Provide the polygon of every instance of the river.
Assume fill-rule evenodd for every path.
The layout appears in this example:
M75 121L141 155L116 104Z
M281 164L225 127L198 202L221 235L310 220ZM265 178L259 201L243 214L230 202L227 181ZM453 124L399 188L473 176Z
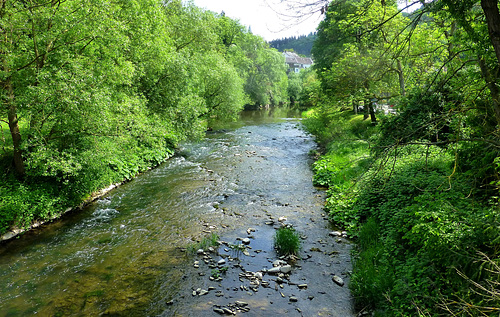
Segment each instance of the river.
M267 316L282 313L292 316L354 316L353 305L347 286L351 268L350 257L351 244L346 239L328 234L333 230L323 213L324 192L312 185L311 159L308 153L316 148L315 140L303 130L297 113L283 108L273 108L256 111L245 111L238 122L226 125L224 129L209 133L201 142L184 144L178 155L156 168L119 187L81 211L70 214L55 222L33 230L14 240L0 246L0 316L172 316L219 316L224 310L247 316ZM273 236L277 228L285 224L291 225L301 234L302 244L300 259L292 263L293 271L282 277L265 273L278 258L273 247ZM216 238L223 243L211 253L199 254L185 251L200 241ZM243 238L250 238L244 253L230 248L241 243ZM249 276L257 272L263 275L256 288ZM333 276L341 277L347 283L343 287L332 281Z

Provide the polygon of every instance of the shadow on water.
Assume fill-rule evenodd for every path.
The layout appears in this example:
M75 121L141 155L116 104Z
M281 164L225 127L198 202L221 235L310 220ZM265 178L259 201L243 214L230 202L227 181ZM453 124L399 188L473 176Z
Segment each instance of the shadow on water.
M204 141L184 145L180 155L151 171L118 188L80 212L71 214L58 221L27 233L19 239L0 246L0 316L26 316L36 314L43 316L92 316L103 315L126 316L203 316L214 314L213 307L203 298L191 298L192 290L206 283L211 269L202 274L192 266L195 257L182 250L214 232L223 239L235 242L250 225L257 228L256 236L252 236L253 251L260 250L259 254L274 257L272 243L273 226L265 225L268 220L283 214L303 231L311 231L304 219L321 219L322 196L311 184L308 153L315 145L313 139L300 129L299 113L285 108L272 108L256 111L245 111L238 122L225 125L222 133L209 133ZM241 263L249 270L257 270L269 264L268 257L239 255L244 259ZM233 288L240 282L236 278L224 280L220 287ZM350 299L347 292L341 304L344 311L351 309ZM324 223L317 227L328 235L328 229ZM275 311L281 311L289 305L286 301ZM220 252L230 258L235 257L221 248ZM227 297L213 297L213 302Z

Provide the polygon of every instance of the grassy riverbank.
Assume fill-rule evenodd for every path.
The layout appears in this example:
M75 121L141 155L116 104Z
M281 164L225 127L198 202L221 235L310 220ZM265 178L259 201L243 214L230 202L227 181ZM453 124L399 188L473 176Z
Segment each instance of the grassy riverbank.
M459 316L484 314L498 316L500 302L498 258L500 250L499 216L496 197L477 185L477 170L467 169L461 158L471 151L465 146L442 146L415 144L383 149L384 132L392 118L382 118L381 126L375 126L349 111L332 113L312 110L307 112L305 124L325 147L325 153L314 165L316 184L329 187L326 208L332 221L345 228L357 243L350 287L359 309L375 310L377 316L431 316L455 314Z

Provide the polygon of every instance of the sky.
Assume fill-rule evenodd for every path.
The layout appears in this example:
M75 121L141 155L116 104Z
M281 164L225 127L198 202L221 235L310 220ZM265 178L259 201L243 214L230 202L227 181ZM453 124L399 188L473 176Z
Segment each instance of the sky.
M318 13L314 15L310 15L305 21L298 23L295 21L289 21L282 15L287 13L285 5L279 6L279 0L193 0L196 6L218 13L225 12L226 16L240 21L241 24L251 28L252 33L261 36L267 41L293 36L306 35L316 31L317 26L324 16ZM414 1L406 0L398 0L400 9L405 7L405 3L411 3ZM416 8L407 10L410 12ZM281 15L276 12L282 13Z
M299 24L294 21L288 21L277 13L275 11L286 13L286 8L273 5L274 11L267 3L276 3L276 1L268 0L193 0L194 4L199 7L204 8L217 13L225 12L226 16L240 21L242 25L250 27L253 34L262 36L266 41L293 36L306 35L317 30L316 28L323 17L319 14L311 16L305 21Z

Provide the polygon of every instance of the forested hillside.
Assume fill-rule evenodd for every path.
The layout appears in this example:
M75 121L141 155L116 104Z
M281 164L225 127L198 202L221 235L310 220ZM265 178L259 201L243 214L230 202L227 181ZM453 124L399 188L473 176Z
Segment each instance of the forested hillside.
M347 230L357 243L354 266L350 284L358 309L372 311L378 316L498 316L500 312L500 220L499 202L500 114L499 94L500 44L498 33L500 29L500 16L497 0L444 0L428 1L411 14L402 14L395 1L356 0L340 1L329 1L324 19L319 26L313 52L315 72L304 75L300 102L313 106L308 112L307 126L323 143L327 152L314 166L316 184L328 187L327 209L333 222Z
M292 50L297 53L307 56L311 56L311 52L314 42L316 38L316 34L312 33L308 35L304 35L296 37L297 36L286 38L278 39L274 40L269 43L271 47L276 48L278 51L283 52L286 50Z
M177 144L184 139L200 137L213 121L235 118L245 104L278 104L286 99L287 82L286 69L282 55L272 48L260 37L252 34L235 20L177 1L138 0L129 2L78 1L0 1L1 54L0 161L0 234L13 227L28 227L34 221L55 217L68 207L77 205L97 190L133 177L171 156Z

